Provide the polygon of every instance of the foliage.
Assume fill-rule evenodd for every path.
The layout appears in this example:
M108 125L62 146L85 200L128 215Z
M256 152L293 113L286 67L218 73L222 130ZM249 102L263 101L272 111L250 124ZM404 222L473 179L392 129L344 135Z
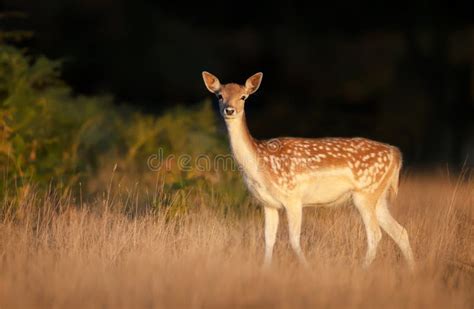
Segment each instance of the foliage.
M117 117L110 107L111 97L74 97L70 89L60 78L60 63L42 57L30 59L17 49L3 45L0 49L0 117L2 132L0 151L7 185L12 181L19 182L26 179L45 184L56 178L68 185L77 180L77 176L94 161L89 152L96 146L110 143L111 131L104 127L104 119ZM93 139L84 140L85 136L94 137Z
M221 179L236 180L232 171L218 171L214 168L201 171L194 167L184 170L178 166L176 161L180 155L190 156L190 163L202 154L211 159L218 154L228 153L223 136L219 132L209 101L192 108L178 106L158 116L146 115L115 104L111 96L82 96L74 95L71 88L60 79L60 62L41 57L33 58L26 56L24 52L10 46L2 45L0 51L0 154L1 172L4 178L2 192L11 187L22 187L24 183L34 183L40 187L47 187L53 182L70 189L80 182L86 184L89 191L98 192L106 190L112 170L120 174L122 182L127 185L139 182L144 187L151 186L158 178L170 189L185 189L193 185L218 187ZM147 162L150 156L160 152L165 161L158 171L151 171Z

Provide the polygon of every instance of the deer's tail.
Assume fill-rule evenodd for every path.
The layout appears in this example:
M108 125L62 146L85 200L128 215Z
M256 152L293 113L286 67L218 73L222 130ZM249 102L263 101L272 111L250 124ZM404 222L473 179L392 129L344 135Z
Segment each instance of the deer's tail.
M400 177L400 172L402 165L402 155L400 151L397 147L393 147L392 154L392 173L390 182L389 187L389 196L390 200L394 200L396 197L398 193Z

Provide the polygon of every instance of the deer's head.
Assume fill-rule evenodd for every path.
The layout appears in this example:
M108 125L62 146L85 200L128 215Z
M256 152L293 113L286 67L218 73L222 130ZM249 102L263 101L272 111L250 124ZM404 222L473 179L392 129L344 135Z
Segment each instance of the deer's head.
M225 84L221 84L217 77L208 72L204 71L202 74L204 82L208 90L216 95L219 101L219 108L222 115L226 120L231 119L240 118L243 114L245 102L249 95L250 95L257 91L260 85L263 75L261 72L255 74L246 80L245 85L241 85L233 83Z

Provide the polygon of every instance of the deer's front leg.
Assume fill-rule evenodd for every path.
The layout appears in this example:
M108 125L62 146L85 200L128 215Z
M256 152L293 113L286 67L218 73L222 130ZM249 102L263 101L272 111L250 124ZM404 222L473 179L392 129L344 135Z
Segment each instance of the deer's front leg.
M288 221L289 233L290 243L293 249L294 250L303 266L307 267L308 265L300 246L300 238L302 219L302 210L303 210L301 205L297 203L293 204L286 205L286 209Z
M265 221L265 251L264 264L264 268L268 268L271 264L273 249L276 238L277 231L279 222L279 217L278 210L274 208L268 207L264 207Z

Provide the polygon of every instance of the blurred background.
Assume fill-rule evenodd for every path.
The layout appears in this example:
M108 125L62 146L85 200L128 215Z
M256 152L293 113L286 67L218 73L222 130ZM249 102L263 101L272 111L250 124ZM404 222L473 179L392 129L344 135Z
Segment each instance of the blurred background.
M112 141L106 130L118 132L118 127L110 128L109 123L137 128L135 133L126 132L113 138L131 146L124 152L133 157L139 149L145 155L158 147L145 141L159 136L165 119L169 119L169 132L185 113L189 123L195 122L195 111L201 111L201 131L182 125L182 138L200 132L209 138L197 140L194 150L209 151L216 148L215 144L202 142L223 131L223 123L217 117L216 102L202 104L211 97L203 85L200 71L207 70L218 76L222 82L242 82L258 70L264 73L263 83L257 94L246 103L250 130L257 139L279 136L363 136L394 144L402 148L407 166L418 167L447 166L457 168L474 165L474 2L460 1L444 5L423 1L413 1L409 8L396 8L384 3L375 4L352 3L319 7L290 3L259 6L252 2L240 2L228 8L223 3L192 7L176 1L74 0L3 0L0 5L2 30L1 42L27 58L25 65L34 71L39 58L53 66L40 83L32 82L31 87L40 94L47 85L67 85L67 98L57 99L57 121L73 116L67 123L84 133L70 156L76 156L89 145L89 157ZM85 138L92 125L84 127L86 120L101 113L119 113L139 115L135 121L108 115L105 121ZM31 157L33 137L24 141L24 161ZM170 151L182 148L170 144L179 137L167 137ZM99 162L80 168L75 164L71 171L84 170ZM55 136L56 128L51 127L49 135ZM67 134L64 138L65 143L72 139ZM85 110L89 110L90 116L83 116ZM94 108L105 105L100 112ZM57 159L64 161L64 153Z

